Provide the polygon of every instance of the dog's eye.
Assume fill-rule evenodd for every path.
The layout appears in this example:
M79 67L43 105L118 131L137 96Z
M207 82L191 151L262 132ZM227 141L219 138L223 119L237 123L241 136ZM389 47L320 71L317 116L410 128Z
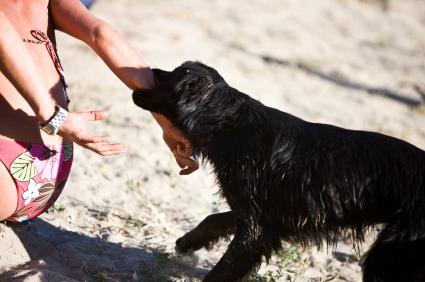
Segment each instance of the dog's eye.
M190 71L190 69L186 69L186 73L189 73Z

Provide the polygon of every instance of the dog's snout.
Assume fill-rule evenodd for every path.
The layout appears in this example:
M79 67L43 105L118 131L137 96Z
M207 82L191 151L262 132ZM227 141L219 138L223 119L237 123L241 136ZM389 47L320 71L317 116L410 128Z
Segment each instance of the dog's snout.
M170 73L170 72L155 68L155 69L152 70L154 75L154 77L157 83L163 81Z
M132 94L132 96L133 102L137 105L139 105L140 102L141 90L134 90Z

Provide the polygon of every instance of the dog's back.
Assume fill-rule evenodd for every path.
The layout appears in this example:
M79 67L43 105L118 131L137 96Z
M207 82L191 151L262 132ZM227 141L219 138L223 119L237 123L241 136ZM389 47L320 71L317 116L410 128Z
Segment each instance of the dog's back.
M263 199L265 212L276 222L282 220L282 228L288 228L287 222L292 221L291 227L299 234L308 234L310 228L312 232L321 231L328 236L333 228L339 233L341 227L351 227L360 231L366 225L393 221L397 212L402 211L411 214L425 205L425 152L418 148L402 140L374 132L349 130L326 124L310 123L270 107L256 105L256 109L265 113L258 122L260 126L251 139L256 141L250 143L245 136L239 143L249 143L251 148L244 148L263 155L255 158L256 164L262 171L260 188L267 191L267 199Z

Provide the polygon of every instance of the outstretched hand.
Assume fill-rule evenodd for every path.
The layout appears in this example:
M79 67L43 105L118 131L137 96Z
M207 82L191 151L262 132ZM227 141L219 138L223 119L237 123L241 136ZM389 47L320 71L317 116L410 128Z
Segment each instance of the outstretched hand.
M193 154L193 149L192 145L188 139L184 135L181 131L173 126L168 126L167 128L163 128L163 138L165 142L173 153L177 163L180 167L182 169L179 174L182 175L187 175L193 172L199 168L199 161L190 158Z
M124 152L125 148L122 144L110 143L110 136L97 136L91 135L88 131L88 123L91 121L99 121L104 120L107 116L106 112L100 111L92 111L90 112L70 112L64 123L61 126L58 133L59 135L76 143L81 146L99 154L103 156L115 155Z

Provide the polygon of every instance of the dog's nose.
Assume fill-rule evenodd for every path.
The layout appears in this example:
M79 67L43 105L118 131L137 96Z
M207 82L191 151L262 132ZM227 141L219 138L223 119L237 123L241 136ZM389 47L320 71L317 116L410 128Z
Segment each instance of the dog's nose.
M138 105L140 98L139 98L141 90L134 90L132 94L132 96L133 102L137 105Z

